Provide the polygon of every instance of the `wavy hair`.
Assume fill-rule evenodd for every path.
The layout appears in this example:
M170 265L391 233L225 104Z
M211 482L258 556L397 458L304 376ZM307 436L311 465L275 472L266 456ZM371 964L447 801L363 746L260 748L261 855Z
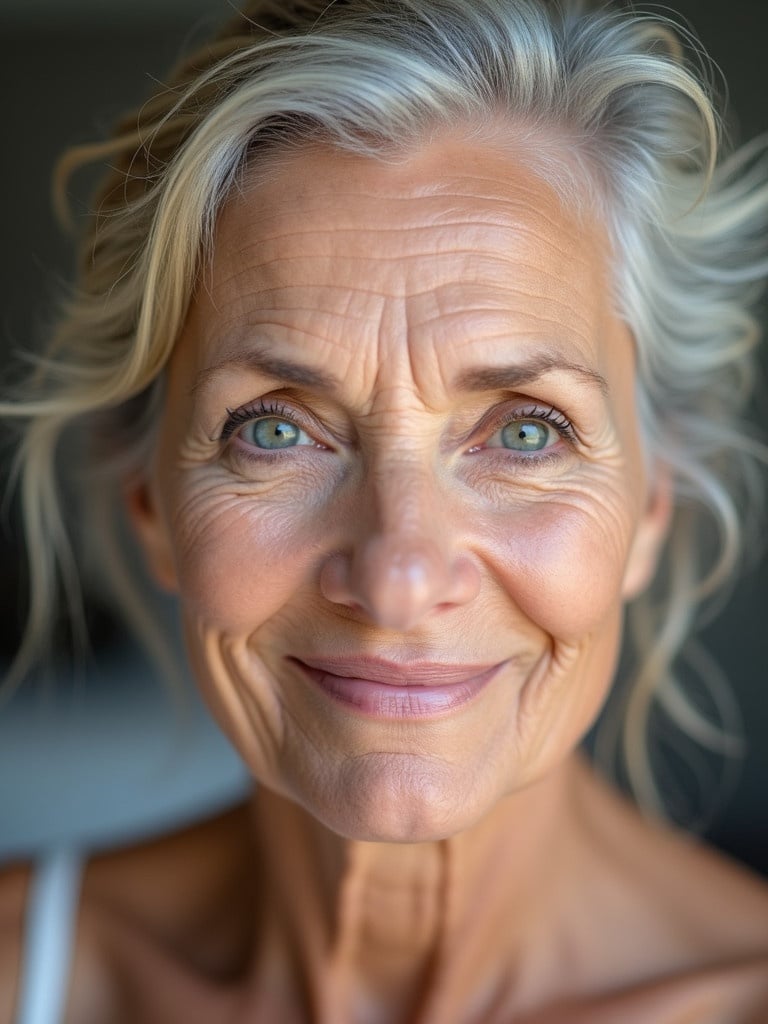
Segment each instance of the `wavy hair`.
M273 151L317 141L377 160L405 152L440 131L462 125L478 133L500 123L536 167L566 201L603 217L615 251L615 304L636 340L638 403L650 467L665 467L674 484L675 512L658 579L630 608L628 637L638 657L623 728L627 771L641 805L662 809L645 734L655 705L703 744L730 756L739 744L723 687L712 690L720 712L713 719L690 698L672 670L701 605L732 577L759 507L761 449L745 425L759 331L752 309L767 271L768 176L762 143L723 157L708 63L689 37L662 17L562 0L255 0L210 43L188 59L149 102L123 119L110 141L73 150L60 165L63 178L86 162L109 162L82 245L78 282L47 351L39 358L25 391L0 404L0 414L23 419L25 430L17 461L31 579L30 614L14 677L27 670L48 634L62 583L76 615L79 577L58 494L56 467L59 440L73 428L101 441L86 454L95 471L88 489L88 512L107 523L117 523L120 483L140 472L151 447L167 362L213 239L217 215L244 175ZM152 644L152 618L114 535L104 558L125 617Z

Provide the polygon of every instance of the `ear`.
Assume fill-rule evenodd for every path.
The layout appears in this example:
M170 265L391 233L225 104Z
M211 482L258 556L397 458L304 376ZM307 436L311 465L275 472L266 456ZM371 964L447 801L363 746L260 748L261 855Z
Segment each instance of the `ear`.
M646 508L637 526L635 535L626 565L622 589L622 595L625 601L633 600L648 587L655 574L660 553L670 527L673 509L672 494L673 490L671 473L666 467L657 467L651 488Z
M178 584L171 543L166 524L148 481L142 479L123 486L123 496L128 517L139 545L143 552L147 569L160 588L172 593L177 592Z

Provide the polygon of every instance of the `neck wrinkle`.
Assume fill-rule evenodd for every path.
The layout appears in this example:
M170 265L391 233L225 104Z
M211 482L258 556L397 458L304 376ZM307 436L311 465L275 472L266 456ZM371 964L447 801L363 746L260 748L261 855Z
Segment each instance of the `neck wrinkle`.
M335 976L335 992L338 1000L336 1014L328 1017L329 1021L363 1021L372 1024L395 1019L402 1022L423 1020L420 1008L433 985L435 971L440 962L439 949L444 928L445 900L445 841L433 841L416 844L387 844L341 840L345 845L347 871L340 881L336 903L338 910L336 920L337 936L329 971Z
M268 961L276 954L284 977L291 980L292 992L302 994L309 1020L333 1022L338 999L334 974L327 970L337 931L332 896L346 870L335 844L328 841L329 833L301 808L259 785L253 796L251 823L252 836L258 851L257 861L264 864L265 882L257 891L263 909L257 912L257 918L264 922L262 943L256 943L253 954ZM259 962L254 962L254 975L258 978L262 974Z
M504 799L471 829L446 839L413 844L376 843L345 839L330 832L299 806L260 787L254 802L254 836L264 852L266 875L263 891L268 906L271 932L294 991L304 990L310 1019L318 1024L386 1024L392 1020L409 1024L441 1024L463 1019L509 1020L509 1007L534 984L549 945L540 941L557 915L557 894L570 845L573 803L573 789L555 776Z
M437 1024L448 1019L446 1015L446 993L450 988L451 958L449 954L459 918L459 887L457 866L460 860L456 836L439 841L441 864L441 897L439 903L440 911L435 946L429 967L428 982L415 1009L414 1024Z
M334 926L335 935L331 945L327 995L326 1015L322 1020L344 1020L344 1011L351 1001L355 951L360 938L363 897L362 889L365 879L362 851L363 844L348 840L344 842L344 864L340 881Z

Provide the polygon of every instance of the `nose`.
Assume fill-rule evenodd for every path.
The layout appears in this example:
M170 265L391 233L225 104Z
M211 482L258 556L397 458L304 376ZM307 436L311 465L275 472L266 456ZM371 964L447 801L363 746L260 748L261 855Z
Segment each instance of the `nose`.
M397 471L384 474L377 487L372 488L372 501L364 502L352 542L346 550L332 554L322 567L320 581L321 593L330 601L362 612L379 627L403 631L415 628L433 611L466 604L477 595L480 585L479 569L467 551L457 550L457 538L450 525L450 514L433 485L411 472L398 479Z

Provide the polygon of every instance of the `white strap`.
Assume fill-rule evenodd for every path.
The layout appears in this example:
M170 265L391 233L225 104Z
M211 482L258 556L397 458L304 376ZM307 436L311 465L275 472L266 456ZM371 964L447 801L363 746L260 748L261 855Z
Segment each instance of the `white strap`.
M20 993L16 1024L61 1024L66 1004L70 964L72 958L82 866L82 858L79 852L69 849L58 849L43 856L36 867L25 917L25 930Z

